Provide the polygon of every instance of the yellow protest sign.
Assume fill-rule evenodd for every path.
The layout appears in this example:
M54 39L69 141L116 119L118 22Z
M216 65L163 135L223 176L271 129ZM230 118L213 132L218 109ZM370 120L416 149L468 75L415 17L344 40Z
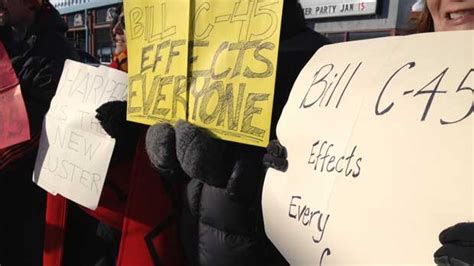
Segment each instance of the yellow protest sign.
M209 129L216 137L226 140L260 146L268 145L273 100L283 0L218 0L212 1L196 0L191 17L193 22L191 36L193 44L190 69L189 100L188 121L196 125Z
M189 19L190 1L186 0L124 0L124 13L126 21L126 33L128 50L129 76L129 87L127 120L150 125L160 121L174 122L180 119L186 119L187 97L188 46L189 38Z

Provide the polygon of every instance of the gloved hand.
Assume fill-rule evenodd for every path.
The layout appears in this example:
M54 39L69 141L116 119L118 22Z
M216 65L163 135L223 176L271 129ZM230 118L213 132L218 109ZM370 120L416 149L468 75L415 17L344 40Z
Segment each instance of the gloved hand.
M170 124L164 123L159 123L150 127L147 132L146 139L146 150L149 158L152 164L157 170L160 176L171 182L175 182L181 180L184 175L176 155L176 143L175 130Z
M233 168L234 160L230 147L230 144L224 141L213 138L205 131L185 121L179 121L176 125L176 146L177 158L180 163L183 170L189 177L197 179L209 185L222 188L226 187L228 181Z
M435 262L437 265L450 266L470 266L474 265L474 223L460 223L446 229L439 234L439 239L443 246L436 251L434 255Z
M126 120L127 103L124 101L113 101L105 103L99 107L96 111L97 112L96 117L99 121L102 127L111 137L116 139L116 144L112 161L116 162L116 161L133 157L135 153L136 146L140 132L140 125Z
M105 103L99 107L96 111L97 112L96 117L99 121L102 127L112 138L119 139L126 137L129 138L133 130L134 134L138 125L134 123L130 122L126 120L127 108L127 101L113 101Z
M264 156L263 160L263 164L268 168L273 168L277 170L285 172L286 171L288 167L287 154L286 148L280 144L278 140L274 140L270 141L269 145L267 147L267 152Z

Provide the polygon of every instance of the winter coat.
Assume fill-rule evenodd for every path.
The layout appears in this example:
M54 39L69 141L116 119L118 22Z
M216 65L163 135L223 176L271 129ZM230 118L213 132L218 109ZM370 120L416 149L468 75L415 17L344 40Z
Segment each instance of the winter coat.
M29 119L31 134L31 141L20 144L1 150L0 151L0 170L4 172L14 168L23 167L26 162L31 163L36 156L31 156L37 149L42 127L43 118L48 110L61 76L65 60L70 59L78 60L78 56L74 49L70 44L65 37L67 26L59 14L52 5L46 4L37 12L35 21L28 31L23 41L15 41L11 30L5 29L1 30L0 37L6 48L11 59L20 83Z
M206 131L181 120L174 128L165 124L157 124L149 129L147 139L147 149L151 160L156 169L163 174L168 174L170 179L175 178L180 169L190 178L185 194L181 228L181 237L189 265L283 265L287 263L267 238L264 232L261 205L261 195L265 171L262 161L265 149L213 139ZM301 70L315 52L329 41L321 35L306 28L301 7L294 1L284 1L282 28L276 78L276 84L271 137L275 138L275 130L278 119L287 100L294 81ZM165 139L171 139L167 145ZM172 157L175 148L175 159Z
M49 108L50 102L55 93L62 71L64 63L67 58L76 59L77 55L72 47L67 41L64 35L68 28L57 11L49 4L45 4L40 10L36 11L36 20L26 34L26 38L20 41L13 40L11 29L5 28L1 29L0 38L5 45L19 79L29 119L31 136L30 141L0 150L0 208L5 216L0 219L0 265L40 265L43 245L44 212L45 208L45 192L32 182L32 175L43 118Z

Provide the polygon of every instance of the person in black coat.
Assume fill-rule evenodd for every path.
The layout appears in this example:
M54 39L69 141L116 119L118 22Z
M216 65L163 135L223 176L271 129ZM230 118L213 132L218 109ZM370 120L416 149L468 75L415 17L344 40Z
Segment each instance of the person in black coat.
M265 172L265 168L262 161L266 149L211 138L209 132L181 120L174 129L170 124L160 124L150 127L147 136L147 149L151 162L164 178L171 182L185 178L190 178L185 194L182 218L181 237L189 265L287 265L287 263L267 238L264 232L261 205L261 195ZM275 138L276 124L287 100L294 81L301 70L318 49L329 42L326 38L306 27L301 6L294 0L286 0L284 3L279 55L276 77L274 106L271 130L271 137Z
M32 182L32 175L43 119L49 108L51 100L55 93L63 68L66 59L77 59L77 55L64 36L67 26L59 14L52 5L47 2L43 3L37 0L0 0L0 13L2 17L0 29L0 40L5 46L19 80L28 115L30 128L31 140L0 151L0 208L2 215L0 222L0 265L41 265L42 259L45 201L45 192Z

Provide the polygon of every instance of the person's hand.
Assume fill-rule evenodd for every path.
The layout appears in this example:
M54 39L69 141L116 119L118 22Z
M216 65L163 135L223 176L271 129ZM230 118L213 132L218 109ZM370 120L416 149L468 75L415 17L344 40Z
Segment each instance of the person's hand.
M183 174L176 155L176 140L174 127L167 123L157 123L149 128L146 135L146 150L151 163L161 176L170 182L175 182L179 180L184 176Z
M213 138L203 129L197 127L185 121L179 121L176 125L176 146L177 158L180 163L183 170L189 177L197 179L209 185L217 187L226 187L227 183L232 171L234 161L229 151L229 145L224 141Z
M470 266L474 265L474 223L459 223L444 230L440 233L439 238L440 241L443 246L434 253L434 260L437 265L450 266Z
M113 163L125 160L129 160L133 158L135 154L136 146L140 132L140 125L126 120L127 104L125 101L113 101L105 103L99 107L96 111L97 112L96 116L105 132L110 136L116 140L114 151L112 158Z
M267 147L267 152L264 156L263 161L264 166L268 168L273 168L277 170L285 172L286 171L288 167L287 154L286 148L280 144L278 140L272 140Z
M105 103L99 107L96 111L97 112L96 116L105 132L113 138L117 139L122 137L123 135L127 135L127 132L132 125L126 119L127 105L127 101L114 101Z

